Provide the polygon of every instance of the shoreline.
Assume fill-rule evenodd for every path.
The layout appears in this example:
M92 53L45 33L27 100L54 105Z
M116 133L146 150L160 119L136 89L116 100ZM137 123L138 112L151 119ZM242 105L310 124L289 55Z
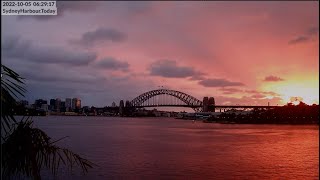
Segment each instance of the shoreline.
M99 117L101 118L106 117L110 118L114 117L119 119L124 118L135 118L133 119L140 118L169 118L186 121L191 121L205 123L224 124L231 124L238 125L242 124L247 125L308 125L319 126L319 124L317 123L270 123L272 122L268 123L263 122L263 123L246 122L240 123L242 122L225 121L221 121L221 122L207 120L201 119L189 119L173 117L169 117L161 116L157 117L151 116L140 116L142 117L136 116L132 117L128 116L93 116L75 115L48 115L44 116L30 116L33 117L51 117L49 116L56 117ZM24 116L19 115L15 117L22 117Z

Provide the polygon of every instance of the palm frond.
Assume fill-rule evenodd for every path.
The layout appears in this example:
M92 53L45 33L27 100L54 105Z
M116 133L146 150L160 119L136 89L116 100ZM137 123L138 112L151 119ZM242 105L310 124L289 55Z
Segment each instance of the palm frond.
M13 123L16 123L12 109L16 106L16 100L15 98L19 99L19 95L23 97L26 90L25 88L20 85L24 85L24 79L20 75L4 65L1 64L1 124L3 128L2 129L7 133L10 131Z
M41 130L37 128L32 128L32 121L28 120L19 122L13 133L6 137L5 141L2 145L3 151L7 152L3 154L2 161L3 173L6 177L10 177L15 175L19 172L24 175L28 177L34 177L40 176L40 170L44 168L50 169L55 176L61 161L64 165L72 167L76 164L82 168L83 174L87 172L89 168L92 168L95 164L81 157L77 154L65 148L58 147L52 142L50 137L46 135L46 133Z
M14 117L13 110L15 108L16 104L16 100L12 97L8 91L6 91L1 85L1 121L2 129L7 133L11 130L12 124L16 123L17 122Z
M23 83L25 82L21 81L25 79L23 78L17 73L11 69L4 65L1 65L1 67L3 70L2 74L5 75L7 75L9 77L22 84L25 84Z
M15 119L13 110L16 105L16 97L18 100L20 96L24 97L24 93L26 92L25 88L20 85L24 85L24 78L9 68L1 64L1 129L5 132L1 136L2 143L1 141L2 150L1 163L2 167L1 172L2 176L10 178L11 177L31 177L36 180L41 179L40 172L43 168L50 169L55 176L61 161L66 166L72 168L76 164L81 167L82 170L85 174L88 170L88 168L92 168L95 164L81 157L77 154L67 149L56 146L55 143L63 138L59 139L56 141L51 141L51 138L43 131L37 128L32 127L33 122L30 116L24 116L19 122Z
M20 96L24 97L26 89L20 85L24 85L24 79L20 75L4 65L1 65L1 126L5 133L1 135L2 141L1 145L2 149L1 165L2 165L1 174L5 177L31 177L34 179L41 179L40 172L43 168L50 169L55 176L56 172L60 166L60 161L66 166L72 168L75 164L79 166L85 174L88 170L88 168L92 168L95 164L81 157L77 154L68 149L59 147L55 143L63 138L53 141L51 139L45 132L37 128L32 127L33 122L31 116L24 116L18 123L14 117L13 110L16 105L16 97L18 100Z
M26 92L26 89L19 85L20 84L24 85L24 78L20 76L20 75L4 65L1 65L1 76L2 74L1 81L1 85L4 85L7 91L9 91L13 93L14 96L17 93L24 97L23 93Z

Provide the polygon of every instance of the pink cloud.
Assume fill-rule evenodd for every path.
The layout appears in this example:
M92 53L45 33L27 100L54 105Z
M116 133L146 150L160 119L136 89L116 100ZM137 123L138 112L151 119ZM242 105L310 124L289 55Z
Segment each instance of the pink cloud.
M319 17L318 2L284 2L151 2L141 2L137 4L126 2L95 2L92 8L85 8L81 5L66 7L74 10L69 12L65 11L63 16L45 21L38 21L28 18L17 20L12 17L4 17L3 35L19 34L32 41L39 47L58 46L62 49L50 57L59 57L58 53L71 49L65 53L69 58L78 57L88 50L98 55L96 58L85 59L81 70L85 72L90 71L106 77L114 76L119 77L129 76L132 84L136 84L142 90L154 89L158 85L170 86L170 88L182 91L186 91L200 99L204 96L217 96L220 103L228 102L235 103L242 101L248 103L265 103L263 96L277 96L278 94L270 89L263 91L258 90L266 83L260 81L282 81L284 76L287 83L293 75L309 73L310 78L317 78L319 71L318 37ZM176 64L154 69L156 76L150 76L150 65L161 59L175 60ZM94 67L98 62L107 57L111 57L115 60L102 63L105 68ZM71 39L75 39L79 43L85 43L88 47L76 46L67 42ZM124 71L116 72L106 71L111 66ZM231 98L225 95L235 95L248 98ZM119 80L114 82L114 88L124 82ZM114 96L123 96L113 88ZM212 90L212 87L225 87L225 89ZM172 77L184 77L180 82ZM44 63L46 58L39 56L40 61ZM20 61L29 62L22 55ZM66 69L66 67L56 62L62 69ZM274 102L280 103L280 99L275 98ZM4 60L13 64L17 61ZM238 85L246 89L238 89ZM288 44L295 41L296 45ZM130 71L125 70L130 66ZM151 82L143 84L143 81ZM232 88L227 86L237 86Z
M281 78L276 76L271 75L266 77L265 77L264 81L271 82L283 81L285 80Z

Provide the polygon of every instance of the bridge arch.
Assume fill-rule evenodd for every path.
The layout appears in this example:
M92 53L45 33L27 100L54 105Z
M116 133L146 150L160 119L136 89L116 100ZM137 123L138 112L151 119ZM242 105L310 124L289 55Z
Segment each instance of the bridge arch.
M131 101L131 105L134 107L143 107L143 103L147 101L147 100L156 96L163 95L169 95L178 99L185 103L187 108L188 107L192 108L196 111L201 111L203 102L194 97L185 93L179 91L166 89L156 89L158 90L154 90L146 92L138 96Z

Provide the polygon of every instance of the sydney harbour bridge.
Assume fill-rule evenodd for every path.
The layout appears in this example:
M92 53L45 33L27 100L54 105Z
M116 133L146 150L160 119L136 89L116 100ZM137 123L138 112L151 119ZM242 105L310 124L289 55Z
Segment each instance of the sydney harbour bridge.
M130 107L134 108L155 107L188 107L194 109L195 112L215 112L216 109L227 109L240 108L244 109L261 108L267 108L265 109L277 107L278 106L261 106L239 105L216 105L214 97L204 97L202 101L188 94L179 91L167 89L155 89L157 90L152 90L144 93L138 96L131 101L126 101L126 103L121 99L119 106L120 109Z

